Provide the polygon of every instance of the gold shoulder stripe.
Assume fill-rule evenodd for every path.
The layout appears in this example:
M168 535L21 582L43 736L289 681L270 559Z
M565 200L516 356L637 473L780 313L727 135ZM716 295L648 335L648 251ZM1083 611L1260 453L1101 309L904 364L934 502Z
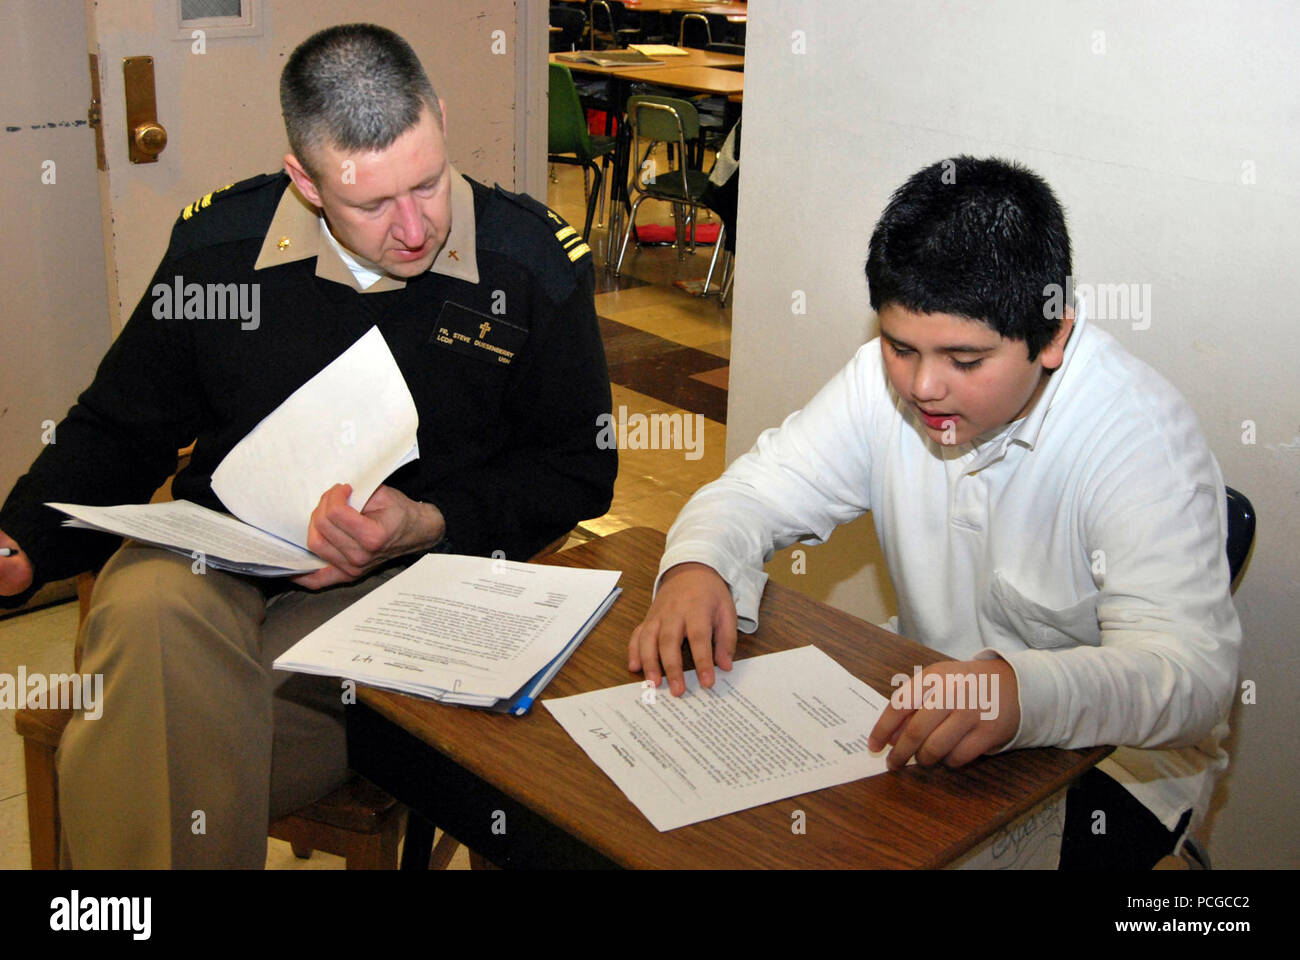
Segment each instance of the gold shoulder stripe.
M571 248L582 241L582 236L575 233L575 235L563 243L563 247L567 248Z
M557 240L562 241L576 234L576 230L571 225L566 225L556 232L555 235Z
M576 262L584 255L590 252L590 249L586 243L581 243L568 251L568 256L571 262Z
M234 184L228 184L207 194L183 208L181 215L183 219L188 220L197 212L201 209L207 208L210 204L214 195L229 189Z

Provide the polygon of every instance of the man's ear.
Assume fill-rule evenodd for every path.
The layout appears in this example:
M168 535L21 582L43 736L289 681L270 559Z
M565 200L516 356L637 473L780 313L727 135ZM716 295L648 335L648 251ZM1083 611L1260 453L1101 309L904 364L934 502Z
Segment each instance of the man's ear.
M297 188L304 198L317 207L323 207L318 189L311 177L297 158L291 154L287 154L284 158L284 168Z
M445 103L442 98L437 98L441 120L442 133L445 141L447 130L447 108Z
M1047 370L1057 370L1063 363L1065 347L1073 328L1075 316L1072 304L1064 307L1064 316L1057 332L1049 343L1044 347L1039 356L1039 361L1042 367Z

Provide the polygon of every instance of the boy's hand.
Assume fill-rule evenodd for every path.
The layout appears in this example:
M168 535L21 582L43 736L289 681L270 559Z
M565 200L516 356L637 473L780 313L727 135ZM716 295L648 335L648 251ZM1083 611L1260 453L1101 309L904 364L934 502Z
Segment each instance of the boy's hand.
M355 580L381 564L396 557L429 549L438 543L445 534L445 520L434 505L414 501L393 488L380 485L359 512L349 505L350 485L337 484L324 494L311 516L307 540L307 548L331 565L292 580L311 590Z
M888 744L894 746L887 759L890 770L901 769L914 755L918 764L928 767L940 762L950 767L959 767L1008 743L1019 729L1020 711L1017 680L1013 669L1004 659L960 662L944 662L932 665L893 692L890 703L869 735L868 747L877 752ZM926 679L928 675L974 677L974 704L969 682L959 684L965 692L965 709L954 709L956 704L948 702L949 682L937 690L930 681L931 703L937 700L938 706L925 707ZM988 675L981 691L980 675ZM979 702L982 694L988 694L983 706ZM981 719L981 712L991 715Z
M729 589L719 574L707 565L691 562L672 566L662 577L658 592L644 620L631 634L628 651L628 669L636 673L644 669L645 679L657 687L661 677L661 663L671 694L678 697L685 692L681 649L683 638L688 640L701 686L710 688L714 682L714 650L718 667L730 671L736 643L736 611Z
M0 596L10 596L19 594L31 585L34 575L34 571L30 561L25 553L20 552L12 556L0 558ZM0 530L0 548L20 549L18 544Z

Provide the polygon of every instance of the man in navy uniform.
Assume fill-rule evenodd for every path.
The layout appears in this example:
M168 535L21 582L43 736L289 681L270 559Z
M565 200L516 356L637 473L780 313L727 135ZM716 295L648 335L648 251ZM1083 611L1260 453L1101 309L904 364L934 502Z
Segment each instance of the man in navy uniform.
M283 173L256 177L211 193L184 209L151 285L234 284L257 290L257 317L187 318L144 297L76 405L0 511L0 545L18 552L0 560L0 599L20 603L42 583L97 567L107 557L84 628L82 671L105 677L103 717L74 716L57 753L65 864L81 867L262 866L268 820L332 791L347 775L342 697L338 681L272 672L272 660L306 633L430 549L525 559L582 521L608 509L617 453L596 447L596 419L611 408L608 375L594 309L590 251L574 229L529 197L491 189L462 176L448 161L443 106L408 43L379 26L351 25L322 30L294 50L281 77L281 98L290 147ZM209 478L229 450L285 398L376 325L398 361L420 415L420 459L400 469L364 504L350 505L343 483L325 491L311 517L308 545L329 566L289 582L194 570L188 557L95 534L64 529L46 501L104 504L145 501L175 467L177 450L195 440L192 462L174 478L173 494L219 509Z

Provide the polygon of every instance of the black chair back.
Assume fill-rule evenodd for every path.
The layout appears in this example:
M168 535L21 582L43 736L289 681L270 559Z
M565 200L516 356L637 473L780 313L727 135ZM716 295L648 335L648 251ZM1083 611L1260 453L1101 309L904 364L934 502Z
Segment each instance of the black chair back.
M712 40L709 22L707 18L701 14L688 13L681 19L678 46L700 49L707 49Z
M1226 549L1230 572L1230 581L1235 582L1242 569L1252 546L1256 524L1256 517L1254 507L1246 496L1230 487L1227 487L1227 524L1228 528Z
M616 30L623 31L639 31L642 25L641 12L631 10L620 0L608 0L612 11Z
M586 15L582 10L569 7L551 6L549 13L549 22L551 26L559 27L561 32L552 34L550 38L550 50L554 52L575 50L581 42L586 29Z

